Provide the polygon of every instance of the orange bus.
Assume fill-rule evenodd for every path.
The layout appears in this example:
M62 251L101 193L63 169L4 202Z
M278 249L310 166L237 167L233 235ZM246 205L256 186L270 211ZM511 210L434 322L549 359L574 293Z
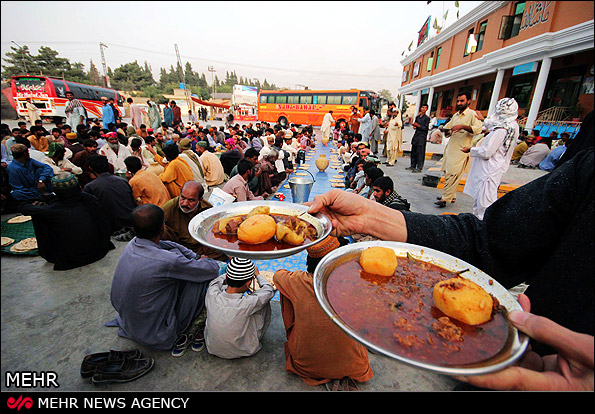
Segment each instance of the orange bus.
M258 98L258 121L279 123L284 128L291 124L320 126L325 114L332 109L336 127L344 123L348 123L351 113L351 107L355 106L359 111L374 109L379 115L381 106L381 98L373 91L353 89L349 90L290 90L260 91Z

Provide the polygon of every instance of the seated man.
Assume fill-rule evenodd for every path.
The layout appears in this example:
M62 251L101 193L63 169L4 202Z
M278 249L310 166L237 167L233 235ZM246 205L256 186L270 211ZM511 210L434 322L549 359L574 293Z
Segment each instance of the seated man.
M534 145L535 136L531 135L528 135L525 140L516 145L511 158L511 164L518 164L521 158L524 154L530 147Z
M66 150L63 144L56 142L50 143L47 155L42 158L42 162L50 166L55 174L63 172L69 172L74 174L77 176L82 174L83 170L79 167L71 162L66 156Z
M111 250L115 248L110 239L109 223L107 217L102 211L98 200L93 195L81 192L77 179L74 174L62 172L52 178L53 190L57 197L47 204L37 202L25 204L21 209L22 213L31 216L38 244L40 256L49 262L54 264L53 270L67 270L93 263L101 259Z
M176 243L160 239L164 229L164 215L160 208L151 204L137 206L132 214L132 222L136 236L123 250L114 274L111 291L111 302L114 308L118 312L117 323L120 328L119 335L130 339L150 349L159 350L171 350L178 338L182 337L176 356L183 354L189 341L189 337L194 338L188 331L204 309L205 295L209 282L218 276L220 266L213 260L204 258Z
M183 186L180 195L169 200L160 207L164 210L165 220L165 229L162 239L173 241L180 244L196 253L218 260L224 261L228 259L224 254L213 250L201 244L190 235L188 228L191 219L201 212L213 206L203 198L204 194L204 190L200 183L193 181L188 181Z
M121 237L118 241L129 241L133 236L131 232L131 219L130 215L132 211L136 206L132 193L131 187L126 179L110 173L109 162L105 156L97 155L89 157L89 166L92 173L97 176L94 180L85 185L83 191L94 195L99 201L103 211L108 216L110 233L115 236L127 235Z
M48 140L45 135L43 127L32 126L30 131L32 135L29 136L28 139L36 150L43 152L47 152L48 150L49 144Z
M540 162L543 161L550 152L550 148L551 144L549 137L544 137L538 142L532 146L526 151L521 158L518 163L520 168L537 168Z
M410 211L410 203L399 195L394 189L393 180L387 176L382 176L377 178L376 178L372 184L373 194L374 199L381 204L396 210L401 210Z
M261 349L261 340L269 326L271 318L271 310L270 301L274 295L274 288L264 277L260 276L252 260L233 257L227 267L226 273L211 282L206 297L206 305L207 313L205 333L205 341L208 352L221 358L230 359L254 355ZM260 288L252 292L248 290L255 276Z
M164 147L164 150L168 163L162 165L166 168L159 176L159 177L166 187L169 193L171 198L179 196L182 186L188 181L193 181L193 173L186 161L179 157L180 152L177 144L169 144Z
M164 185L157 175L147 170L143 170L141 161L138 157L132 156L128 156L124 161L127 168L126 176L131 187L134 200L138 205L145 204L152 204L160 206L170 199L169 193Z
M30 201L39 200L49 196L51 192L51 180L54 174L52 168L48 165L31 158L29 153L29 149L23 144L16 144L11 147L13 161L7 166L8 178L8 183L11 189L10 195L17 201Z
M200 157L200 160L203 167L204 177L209 187L218 186L225 181L225 172L222 163L217 155L207 150L207 145L206 141L199 141L196 146L196 150Z
M374 376L369 362L366 348L359 344L340 329L324 312L318 303L313 288L313 271L322 258L342 244L337 238L330 236L321 242L307 249L307 272L279 270L273 275L273 282L280 292L281 310L287 337L285 345L286 371L297 375L307 384L313 386L329 383L328 389L358 389L354 381L365 382Z
M539 163L539 169L550 172L554 170L560 159L565 152L568 146L572 141L566 140L564 144L553 149L551 151L545 158L544 160Z
M237 169L237 174L232 177L223 187L223 191L235 197L237 202L256 200L263 200L263 196L255 196L249 188L248 184L254 174L254 165L250 160L243 158L238 162Z

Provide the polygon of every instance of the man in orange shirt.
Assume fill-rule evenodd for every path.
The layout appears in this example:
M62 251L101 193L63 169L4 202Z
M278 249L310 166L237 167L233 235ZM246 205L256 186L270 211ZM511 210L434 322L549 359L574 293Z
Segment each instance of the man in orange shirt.
M33 134L28 137L28 139L33 147L35 149L42 152L47 152L49 149L49 143L47 139L44 135L43 127L32 126L30 132Z
M307 272L279 270L273 275L273 281L280 293L281 310L287 338L285 345L286 371L297 375L307 384L313 386L324 384L328 390L342 391L359 390L356 382L366 382L374 376L370 365L366 348L348 336L324 313L315 296L313 286L313 273L316 266L324 256L340 246L338 238L330 236L308 249Z
M170 199L169 192L163 183L157 175L151 172L142 169L142 164L139 158L135 156L129 156L124 161L127 168L126 176L132 189L134 199L138 205L145 204L152 204L160 206Z
M182 186L188 181L193 181L193 174L189 165L182 159L178 157L179 153L179 147L175 144L170 144L165 146L163 150L169 163L164 164L165 170L158 176L165 185L170 195L171 199L180 195Z

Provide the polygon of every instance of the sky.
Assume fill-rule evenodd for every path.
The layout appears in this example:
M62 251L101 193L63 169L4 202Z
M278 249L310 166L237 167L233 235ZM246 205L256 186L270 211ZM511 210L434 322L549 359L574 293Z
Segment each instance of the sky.
M41 45L50 47L72 62L81 62L88 70L90 59L103 74L99 42L107 45L104 52L107 65L113 69L135 60L141 65L148 61L157 82L160 69L176 65L176 43L183 63L190 62L194 71L206 74L209 84L213 78L207 67L213 66L219 79L223 80L227 71L235 71L238 77L254 78L291 89L306 87L310 89L387 89L395 96L400 85L402 53L414 39L415 49L418 32L430 15L442 25L442 14L448 10L445 28L456 21L455 1L379 1L303 1L225 2L221 1L155 2L148 1L66 2L1 1L1 56L9 51L13 41L22 46L27 45L33 55ZM460 17L479 5L482 1L459 1Z

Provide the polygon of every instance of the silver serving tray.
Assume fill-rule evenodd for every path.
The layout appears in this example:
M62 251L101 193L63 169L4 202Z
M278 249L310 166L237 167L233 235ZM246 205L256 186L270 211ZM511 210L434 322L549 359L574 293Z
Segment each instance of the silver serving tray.
M464 272L460 276L475 282L497 299L508 312L522 309L514 297L502 286L495 280L485 273L473 266L459 259L442 252L421 246L406 243L383 241L371 241L351 244L342 247L325 256L315 269L313 279L315 295L321 306L330 319L351 337L368 348L386 356L413 366L448 375L462 375L466 376L490 373L500 370L514 363L525 351L528 345L529 338L510 324L509 340L502 351L491 359L472 365L450 366L444 366L413 359L394 353L366 340L345 323L333 309L328 300L326 288L326 282L332 271L339 265L345 262L359 257L365 249L375 246L380 246L393 249L398 257L407 257L408 253L415 258L441 267L447 270L455 272L470 269Z
M313 215L307 213L309 207L305 205L278 201L244 201L213 207L198 214L190 221L188 229L192 237L200 243L210 248L221 252L231 257L238 257L259 260L275 259L294 255L321 241L329 235L332 229L331 220L320 212ZM206 236L213 226L215 222L222 218L250 213L252 209L259 206L269 206L271 213L291 215L300 215L300 218L313 225L318 233L317 239L311 242L283 250L265 251L249 251L226 248L208 242Z

